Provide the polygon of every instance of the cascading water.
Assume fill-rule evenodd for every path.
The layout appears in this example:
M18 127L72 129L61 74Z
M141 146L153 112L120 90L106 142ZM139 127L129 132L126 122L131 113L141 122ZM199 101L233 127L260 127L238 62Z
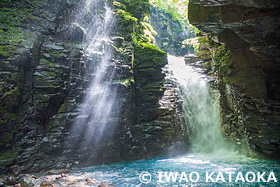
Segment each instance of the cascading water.
M84 59L87 69L86 75L89 83L85 91L85 96L83 102L79 108L79 114L75 121L73 128L71 132L72 138L73 149L80 154L87 154L91 157L94 157L98 150L102 149L101 139L104 143L106 138L108 139L112 135L117 121L111 120L118 116L118 110L116 109L120 105L115 103L116 98L118 93L117 88L113 86L112 82L116 79L116 74L114 66L111 61L112 55L112 47L111 32L114 26L115 19L112 10L101 0L87 0L85 3L83 8L74 24L80 26L84 24L85 28L86 36L84 40L85 45L84 52ZM95 13L88 23L87 25L82 18L87 19Z
M189 126L189 132L192 149L192 153L172 158L159 158L147 160L142 160L129 163L123 162L110 165L97 166L85 168L73 171L79 173L86 172L86 176L118 187L145 186L214 186L222 187L227 186L279 186L274 180L268 182L264 181L244 182L241 180L236 180L238 173L243 173L244 177L247 172L251 173L266 172L263 176L265 180L268 180L269 172L273 171L277 177L280 173L279 162L257 159L252 159L242 155L236 154L224 140L220 128L220 123L218 99L218 95L217 91L209 89L206 78L194 68L185 64L184 59L179 57L169 56L168 58L169 62L163 70L168 78L179 84L181 88L181 98L182 98L186 121ZM196 182L191 181L181 180L181 174L186 173L188 179L191 172L196 172L199 178ZM161 180L159 180L159 172L167 172L165 173L173 172L172 177L167 178L165 174L161 174ZM210 176L214 181L208 179L205 173L214 173ZM140 178L144 170L147 175ZM232 174L230 182L228 173ZM224 178L220 178L222 174Z
M181 89L181 98L183 101L184 117L188 124L189 138L191 144L191 148L193 152L200 153L212 153L216 151L224 149L229 150L227 145L224 140L222 135L220 125L219 104L219 100L218 90L210 89L206 79L202 77L203 75L198 72L191 66L185 65L184 58L172 56L168 55L168 64L165 68L167 71L167 75L176 82L178 83Z
M218 99L218 95L217 91L210 89L207 84L207 80L191 66L186 66L183 58L169 56L169 64L164 68L170 79L178 83L181 88L181 96L185 114L185 118L188 123L189 131L189 137L193 153L173 158L160 158L130 162L122 162L117 164L97 166L79 169L73 171L73 175L94 179L103 183L121 187L140 186L199 186L244 186L243 181L237 181L229 182L227 176L225 182L220 180L212 182L206 182L205 172L215 172L212 177L216 180L217 172L227 173L232 172L234 178L238 172L268 172L273 171L278 175L280 174L279 163L265 160L252 159L233 153L223 138L220 127L220 123ZM111 54L109 46L110 42L110 33L113 23L113 18L109 8L107 8L104 20L99 18L94 21L87 30L86 46L85 51L89 77L92 76L87 92L86 96L73 130L73 135L80 137L76 144L80 146L79 153L84 155L87 153L92 154L96 151L99 144L104 141L105 135L107 137L109 130L113 130L115 124L109 120L117 116L114 109L116 104L113 100L117 98L117 91L110 86L115 75L114 68L110 68L110 62ZM161 171L186 172L186 173L197 172L200 176L199 180L195 183L191 182L180 182L178 177L177 180L163 183L158 181L157 172ZM144 171L151 173L151 181L147 184L143 184L139 179L139 175ZM267 185L273 186L275 183L259 182L261 183L246 183L246 186ZM83 12L82 16L87 15ZM267 179L267 173L264 177ZM89 159L86 155L85 159Z

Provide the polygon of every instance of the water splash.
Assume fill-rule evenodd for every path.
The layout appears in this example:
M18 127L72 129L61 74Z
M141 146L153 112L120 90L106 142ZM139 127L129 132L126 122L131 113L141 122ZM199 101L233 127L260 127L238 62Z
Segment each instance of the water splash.
M189 138L191 144L191 148L193 152L198 153L216 153L219 155L223 154L226 152L231 152L229 146L224 140L221 130L220 122L219 103L219 94L217 90L211 89L209 87L207 81L203 75L195 70L192 66L185 65L185 60L181 57L177 57L168 55L168 61L167 70L169 71L168 76L179 84L181 88L181 97L183 101L184 112L184 116L188 124Z
M74 24L79 25L84 25L87 34L84 40L85 45L84 52L85 59L84 59L87 69L86 76L89 80L88 88L85 91L85 96L82 104L79 108L79 114L75 121L71 134L76 138L73 143L77 145L73 148L78 150L80 154L84 151L94 153L98 148L101 149L104 137L109 138L113 133L117 122L111 119L118 117L118 107L115 101L117 97L118 90L113 85L113 80L116 79L116 75L115 68L111 60L112 58L112 46L111 33L114 27L115 20L114 15L110 7L106 6L103 1L97 0L87 0L84 5L82 11L78 14ZM83 18L88 19L89 14L94 14L90 11L97 11L102 12L104 6L104 12L99 15L101 13L96 13L96 14L89 23L85 24Z

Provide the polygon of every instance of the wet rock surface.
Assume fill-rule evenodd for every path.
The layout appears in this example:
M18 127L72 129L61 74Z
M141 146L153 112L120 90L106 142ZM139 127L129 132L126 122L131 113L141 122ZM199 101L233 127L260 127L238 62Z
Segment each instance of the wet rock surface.
M266 157L279 159L279 152L280 148L279 135L280 131L279 124L279 105L280 101L278 96L279 80L279 30L279 2L273 1L259 1L255 0L249 1L199 1L191 0L189 8L190 22L206 33L212 33L212 37L216 37L214 43L225 44L225 48L231 51L231 54L227 56L228 60L215 67L215 60L210 63L208 63L210 70L216 68L218 76L220 92L222 96L221 101L223 121L222 130L228 137L239 145L247 154L251 150L259 155ZM213 44L209 51L215 51Z
M136 83L136 106L138 106L136 123L137 124L131 127L131 137L133 149L132 149L131 153L137 157L152 158L156 156L172 155L175 156L186 152L188 148L188 142L185 125L185 122L182 115L181 103L179 99L179 89L175 82L166 77L166 72L162 72L162 68L167 64L166 56L163 54L161 63L156 66L138 67L136 62L137 73L135 77Z
M90 82L94 76L95 63L99 63L101 52L89 57L85 52L85 45L84 40L87 36L86 29L92 19L101 26L104 13L104 2L95 4L94 13L76 14L83 6L84 1L67 1L63 0L54 2L50 0L32 2L26 0L22 1L1 1L1 37L0 56L0 79L1 83L0 102L0 173L9 172L9 168L13 165L10 172L17 176L19 171L24 172L37 172L54 168L69 168L75 166L83 166L152 157L167 154L169 148L182 136L176 132L180 129L179 122L175 123L178 128L168 136L167 132L176 118L174 107L170 104L170 110L166 115L173 115L172 120L164 119L163 109L159 109L159 100L164 94L164 75L160 70L166 63L166 54L150 44L146 46L133 43L135 31L139 34L144 31L139 30L137 19L142 22L145 15L149 13L149 1L140 1L139 10L132 7L136 5L123 1L108 1L108 5L114 9L119 26L112 32L111 43L105 45L114 52L109 69L117 71L110 89L119 88L120 96L117 102L121 108L118 112L121 116L110 120L119 123L113 135L106 136L100 145L101 149L92 150L90 146L82 152L77 151L79 147L79 137L75 137L70 133L77 116ZM84 18L81 25L75 24L73 20ZM45 186L58 185L59 181L50 184L46 180ZM22 185L34 179L29 177ZM56 176L64 180L65 176ZM85 181L81 181L80 186L84 185ZM157 151L153 152L156 145ZM140 147L144 144L149 146ZM12 183L18 184L17 180Z
M112 186L108 184L108 181L98 181L92 177L90 173L84 173L86 172L82 173L73 173L63 174L65 173L57 174L47 174L49 175L41 174L36 174L28 175L30 174L22 175L17 178L12 177L14 176L1 176L0 179L0 185L3 186L24 187L38 187L36 186L45 187L58 187L62 186L77 187L84 187L88 186L101 187L108 187Z
M71 106L75 105L75 100L71 103L67 103L67 96L76 89L75 82L81 71L74 66L74 64L81 64L80 59L82 55L82 47L77 43L71 44L59 35L56 27L58 24L66 30L71 30L71 26L65 22L67 18L71 18L70 11L73 7L72 3L64 1L58 1L54 3L47 1L34 2L24 1L6 2L1 2L1 24L5 29L1 30L1 36L5 36L1 42L0 68L1 80L0 110L1 136L1 172L6 171L7 173L8 168L16 163L22 168L24 164L24 170L31 170L37 167L40 159L44 164L40 165L43 168L56 164L51 162L54 152L58 152L60 145L59 141L61 136L63 127L56 125L50 123L54 119L64 103ZM60 13L64 14L64 18L60 17ZM18 39L10 44L10 39L14 40ZM12 173L16 172L14 167ZM10 18L6 20L5 16ZM77 51L74 55L73 51ZM44 152L48 149L48 153Z

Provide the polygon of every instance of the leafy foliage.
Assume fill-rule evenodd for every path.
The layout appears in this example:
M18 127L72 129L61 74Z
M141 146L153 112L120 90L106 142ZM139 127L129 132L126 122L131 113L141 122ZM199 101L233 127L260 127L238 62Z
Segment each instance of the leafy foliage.
M198 29L190 24L188 18L188 4L189 0L150 0L151 4L159 10L170 15L174 21L175 21L179 22L182 28L187 27L188 29L189 37L192 38L196 36L196 35L199 31Z
M182 26L183 25L188 24L187 13L187 8L188 0L150 0L153 5L159 9L159 10L169 14L170 15L171 15L174 20L180 22Z

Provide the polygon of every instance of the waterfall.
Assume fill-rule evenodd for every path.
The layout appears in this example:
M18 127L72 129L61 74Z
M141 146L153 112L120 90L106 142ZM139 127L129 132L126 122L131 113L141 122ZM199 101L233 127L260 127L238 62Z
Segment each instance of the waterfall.
M116 104L115 100L117 100L117 88L113 86L113 82L117 77L114 65L112 62L112 47L111 32L113 31L115 20L114 15L110 7L106 6L102 0L87 0L79 14L74 24L81 26L85 24L86 35L83 42L85 44L84 53L84 60L87 68L85 77L87 77L89 83L87 84L86 89L82 88L85 94L83 102L78 109L79 112L70 135L74 137L73 148L79 154L90 154L93 158L95 153L96 155L98 150L102 149L104 139L109 139L114 132L115 127L117 123L115 119L118 115L118 111L119 104ZM92 17L86 25L84 19L89 19L90 15Z
M184 58L172 56L168 55L168 65L166 66L167 74L172 79L179 84L181 91L181 96L180 96L183 101L184 117L187 122L188 127L189 139L191 144L191 148L193 152L198 153L211 153L216 152L220 150L227 149L228 146L225 142L221 130L221 126L219 110L219 95L218 90L210 89L206 78L193 67L185 64Z

